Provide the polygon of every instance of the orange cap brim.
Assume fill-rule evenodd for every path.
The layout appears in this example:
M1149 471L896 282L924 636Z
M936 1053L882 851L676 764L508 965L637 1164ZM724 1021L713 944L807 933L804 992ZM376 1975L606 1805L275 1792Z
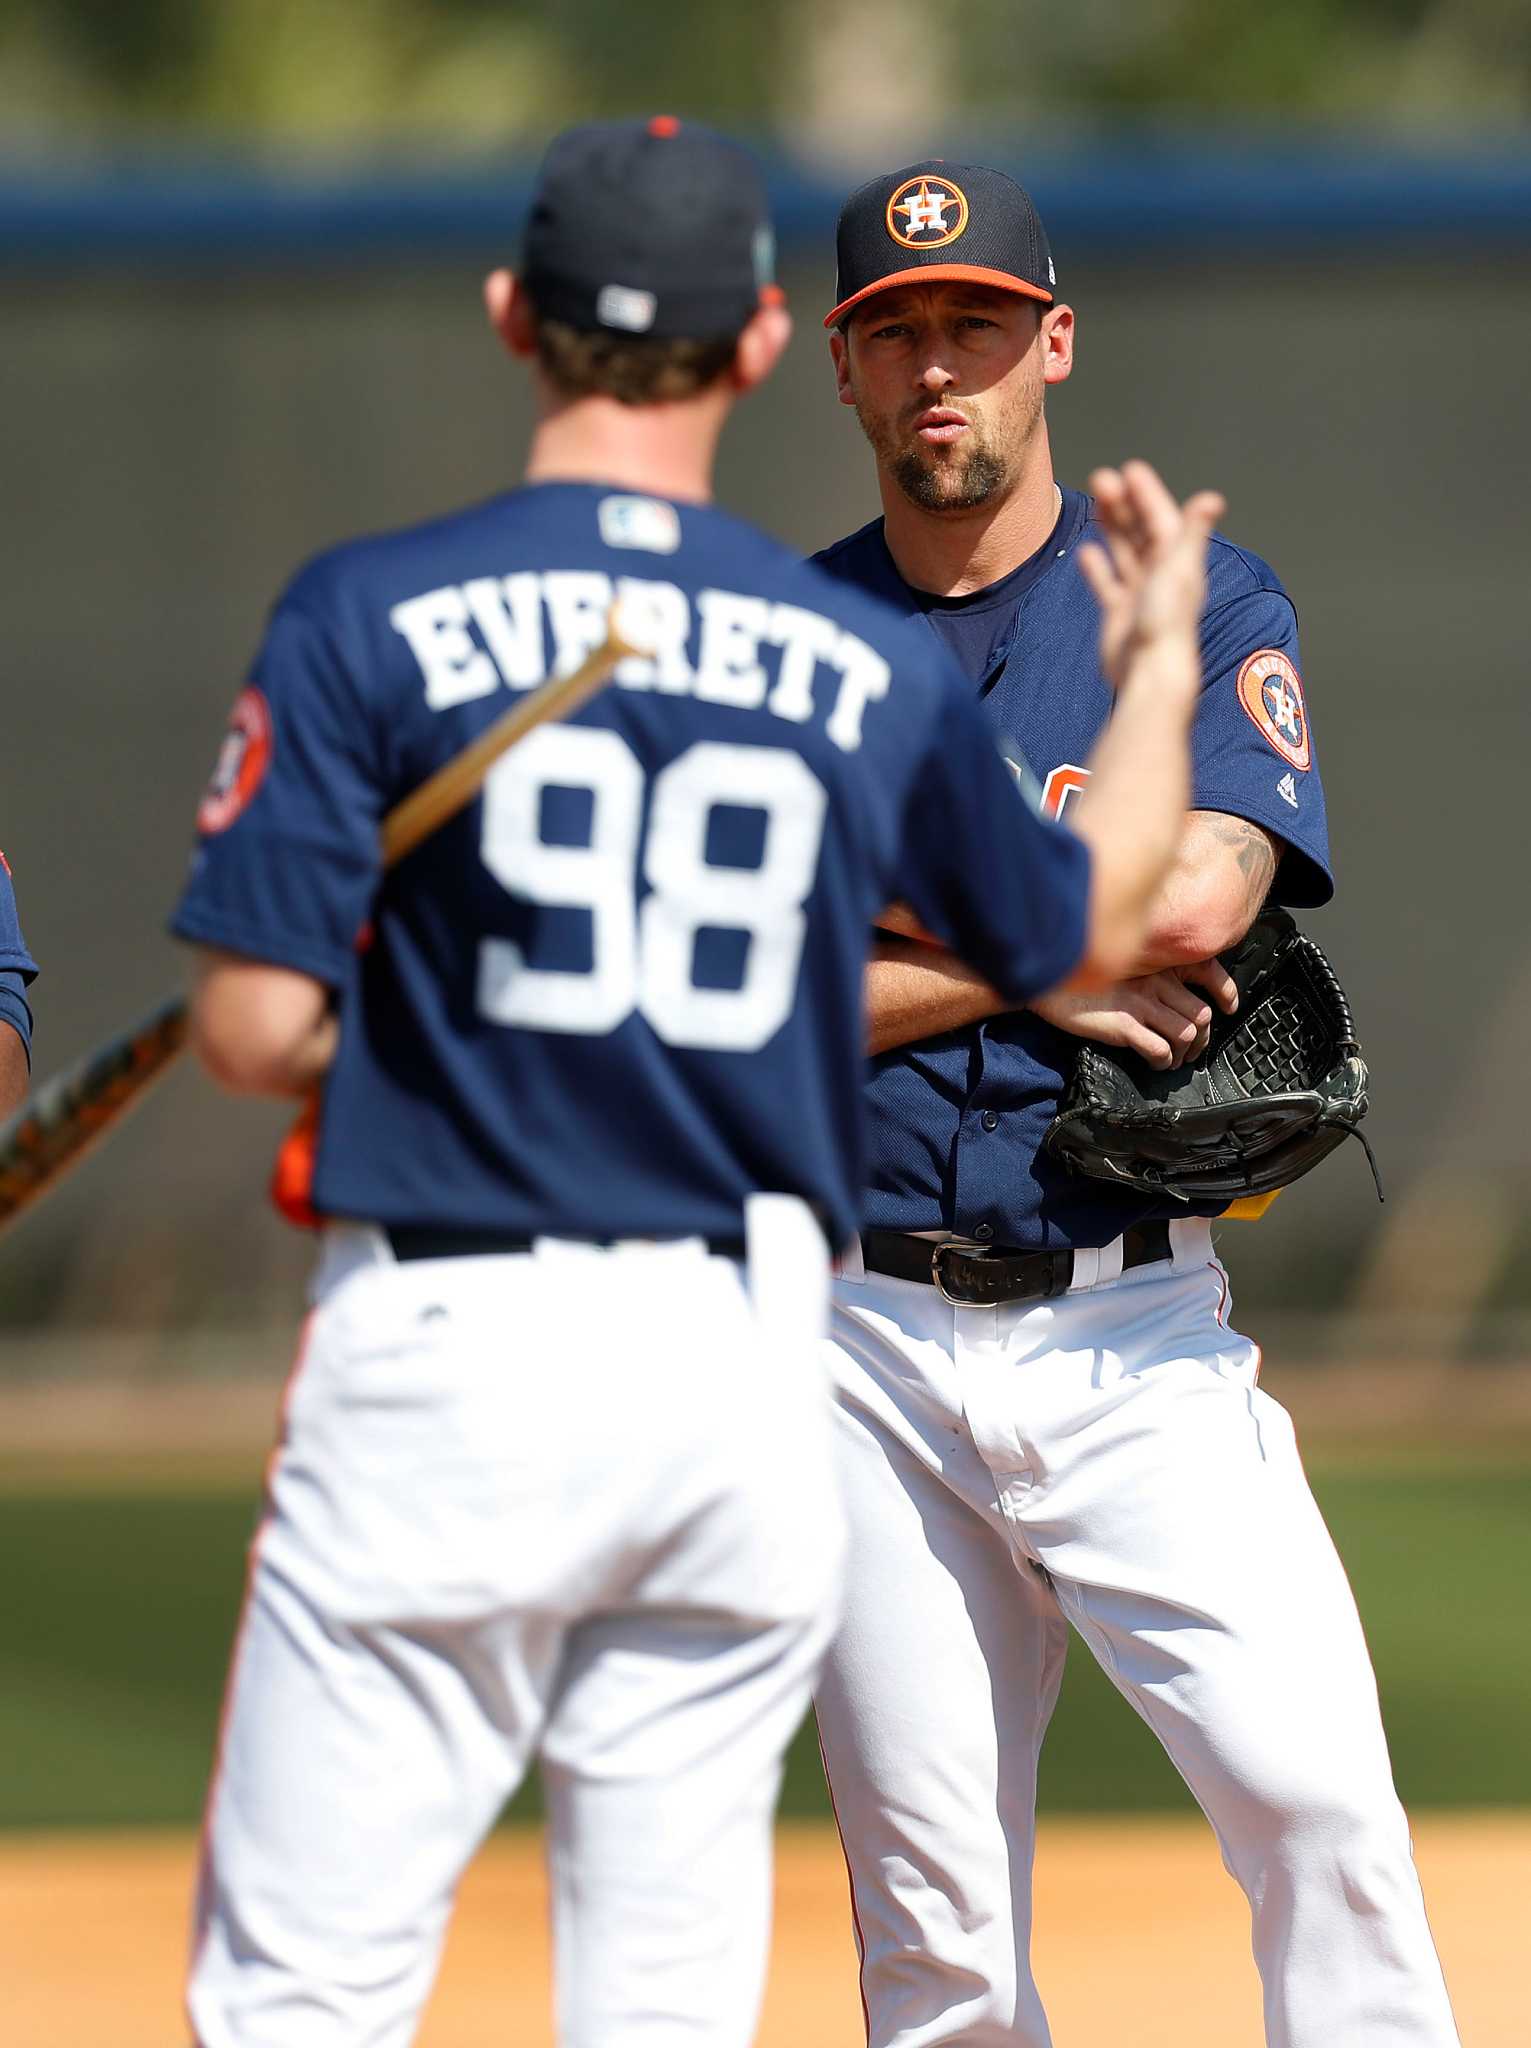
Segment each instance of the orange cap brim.
M850 310L875 295L902 285L948 281L978 283L1049 304L1055 303L1053 293L1018 279L1010 273L981 266L958 264L926 264L884 276L836 305L821 323L826 329L836 325Z

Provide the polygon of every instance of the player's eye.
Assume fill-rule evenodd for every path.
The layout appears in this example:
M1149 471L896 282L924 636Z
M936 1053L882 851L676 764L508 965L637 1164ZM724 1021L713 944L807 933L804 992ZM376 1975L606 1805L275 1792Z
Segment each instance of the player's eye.
M908 335L910 329L905 323L887 323L873 331L870 339L877 340L899 339Z
M962 315L958 323L960 327L974 329L996 329L999 323L985 316L974 314Z

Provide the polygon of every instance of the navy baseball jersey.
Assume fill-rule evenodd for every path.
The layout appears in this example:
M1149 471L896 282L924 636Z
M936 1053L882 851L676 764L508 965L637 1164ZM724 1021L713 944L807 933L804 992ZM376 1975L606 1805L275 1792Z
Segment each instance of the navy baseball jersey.
M37 974L37 966L27 948L21 932L9 865L0 853L0 1020L11 1026L21 1038L30 1058L32 1017L25 991Z
M537 484L427 526L338 548L302 571L278 604L199 813L200 846L172 928L182 938L309 974L336 992L340 1046L324 1091L312 1199L321 1214L515 1234L736 1236L751 1191L788 1191L812 1201L838 1238L856 1227L862 1181L863 975L871 921L889 899L906 896L933 929L1018 999L1064 979L1083 950L1089 859L1080 842L1020 802L969 688L930 637L725 513L576 484ZM479 798L385 875L380 872L377 829L384 814L548 674L568 673L602 640L612 599L644 648L574 720L541 728L498 761Z
M939 1230L1025 1248L1099 1245L1150 1217L1217 1212L1214 1204L1192 1211L1070 1174L1041 1149L1079 1041L1023 1011L884 1054L874 1061L869 1088L871 1169L864 1221L873 1226L914 1231ZM1043 548L1000 582L962 599L940 599L907 586L891 560L880 519L814 558L830 575L892 605L958 659L1017 776L1052 817L1064 816L1113 701L1098 658L1099 609L1072 556L1082 538L1100 539L1087 496L1064 491L1059 519ZM1193 728L1193 807L1245 817L1286 842L1272 896L1294 907L1318 905L1332 894L1323 793L1316 767L1299 668L1295 609L1269 565L1220 536L1209 552L1207 599L1199 627L1204 686Z

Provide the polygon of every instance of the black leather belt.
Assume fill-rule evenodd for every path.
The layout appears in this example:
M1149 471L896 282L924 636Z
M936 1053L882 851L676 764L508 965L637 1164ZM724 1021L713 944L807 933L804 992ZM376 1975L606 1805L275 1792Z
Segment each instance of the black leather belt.
M1072 1249L1029 1251L1003 1246L984 1247L940 1242L902 1232L871 1230L861 1233L862 1260L867 1271L936 1286L945 1299L956 1305L981 1306L1055 1297L1068 1293L1073 1278L1075 1253ZM1169 1223L1158 1221L1132 1227L1122 1234L1122 1271L1171 1258Z
M396 1260L402 1262L463 1257L475 1257L530 1253L536 1240L528 1236L477 1232L446 1227L384 1225L384 1232ZM741 1238L706 1239L709 1254L741 1260L746 1256L745 1240ZM561 1240L605 1249L617 1244L685 1242L690 1239L566 1238Z

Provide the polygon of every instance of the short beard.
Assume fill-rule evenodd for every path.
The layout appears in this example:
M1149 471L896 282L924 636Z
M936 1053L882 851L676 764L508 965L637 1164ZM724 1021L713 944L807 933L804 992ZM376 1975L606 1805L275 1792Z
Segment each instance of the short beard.
M974 446L958 461L929 461L917 445L898 443L892 430L857 403L857 419L882 465L906 499L923 511L961 513L977 509L1011 487L1021 466L1021 459L1038 428L1044 411L1041 385L1033 392L1018 393L996 424L992 440L981 441L976 423L969 430Z
M967 455L960 464L930 465L913 450L907 450L888 463L889 472L903 495L919 508L934 512L966 512L980 507L1009 483L1009 471L996 453L980 446Z

